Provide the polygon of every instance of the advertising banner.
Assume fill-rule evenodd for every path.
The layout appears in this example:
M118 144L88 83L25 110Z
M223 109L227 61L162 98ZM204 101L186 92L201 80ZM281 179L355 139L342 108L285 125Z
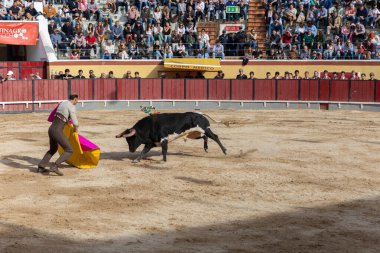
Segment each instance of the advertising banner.
M36 45L38 36L38 22L0 22L0 44L24 45Z

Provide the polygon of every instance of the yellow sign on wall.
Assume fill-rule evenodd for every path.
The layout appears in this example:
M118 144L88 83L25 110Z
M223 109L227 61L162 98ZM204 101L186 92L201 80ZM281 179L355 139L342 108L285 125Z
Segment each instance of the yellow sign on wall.
M216 71L221 70L220 59L214 59L192 58L171 58L169 59L165 59L164 63L164 67L166 68L177 69L189 70L204 71Z

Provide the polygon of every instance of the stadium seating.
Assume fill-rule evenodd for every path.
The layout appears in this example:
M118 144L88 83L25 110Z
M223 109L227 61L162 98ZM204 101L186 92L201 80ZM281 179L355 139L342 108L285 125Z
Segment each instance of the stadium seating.
M101 0L53 0L45 3L44 14L53 24L49 25L49 32L59 59L159 59L178 57L196 57L201 58L214 57L235 59L244 57L250 59L306 59L310 60L353 59L380 59L380 41L377 28L380 18L380 12L375 1L309 0L265 0L259 1L251 0ZM0 19L33 20L36 12L28 1L23 2L8 0L0 8ZM240 31L222 33L219 25L227 23L241 26ZM229 13L232 7L235 11L235 6L239 6L238 13ZM102 22L102 27L98 26L98 21Z

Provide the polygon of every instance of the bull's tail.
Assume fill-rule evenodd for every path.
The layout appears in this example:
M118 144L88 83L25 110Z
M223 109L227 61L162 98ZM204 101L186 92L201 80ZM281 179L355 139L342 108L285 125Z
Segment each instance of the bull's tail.
M201 114L205 116L215 123L224 123L221 121L216 120L209 115L205 113L203 113Z
M209 115L205 113L198 111L197 113L202 115L210 119L212 122L217 123L221 123L227 126L228 127L230 126L230 122L226 121L220 121L216 120Z

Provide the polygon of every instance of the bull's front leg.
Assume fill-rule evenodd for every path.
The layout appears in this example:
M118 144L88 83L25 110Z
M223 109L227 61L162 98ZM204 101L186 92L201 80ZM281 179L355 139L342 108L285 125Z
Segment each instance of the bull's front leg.
M133 163L137 163L140 162L141 158L142 160L144 156L152 149L152 145L150 144L146 144L140 154L137 158L133 160Z
M204 139L204 149L207 154L208 151L208 137L206 136L201 137Z
M165 162L167 161L166 156L167 156L168 144L168 139L167 141L166 139L162 141L161 144L162 149L163 161Z

